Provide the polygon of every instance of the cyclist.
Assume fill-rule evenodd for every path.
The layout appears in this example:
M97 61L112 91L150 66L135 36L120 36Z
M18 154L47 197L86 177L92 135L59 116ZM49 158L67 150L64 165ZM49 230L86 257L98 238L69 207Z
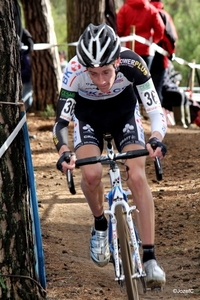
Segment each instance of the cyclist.
M145 141L137 98L140 97L150 118L152 132L149 140L146 145L150 156L154 159L156 155L161 158L166 154L166 146L161 142L166 132L166 121L148 69L141 57L129 49L120 47L120 40L111 27L104 23L98 26L89 25L80 37L76 49L77 55L70 60L64 74L60 96L57 106L57 116L53 131L53 140L60 156L56 167L64 173L75 168L75 160L91 156L99 156L103 150L103 134L108 132L112 134L119 152L145 148ZM147 182L145 171L145 157L127 160L129 169L127 183L139 212L138 217L138 227L143 246L143 262L146 273L147 287L162 286L165 282L165 273L158 265L155 257L154 248L154 205L151 192ZM104 212L104 190L102 182L102 166L100 163L81 167L82 176L81 187L94 217L94 226L91 231L90 250L91 257L96 264L101 267L107 264L110 258L109 253L107 222ZM73 115L74 126L74 145L75 155L72 154L68 146L68 125ZM155 151L151 148L152 143L158 145ZM136 86L138 96L134 91Z

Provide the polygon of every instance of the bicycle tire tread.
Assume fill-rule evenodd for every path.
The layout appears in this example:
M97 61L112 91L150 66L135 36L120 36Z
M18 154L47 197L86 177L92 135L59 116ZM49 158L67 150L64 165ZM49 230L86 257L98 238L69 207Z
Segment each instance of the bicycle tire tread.
M117 229L118 235L121 251L121 255L125 278L127 294L129 300L139 300L139 297L137 283L137 279L132 279L131 275L133 271L132 258L130 246L129 241L128 231L127 224L123 216L122 211L122 207L123 206L119 205L115 207L117 208L116 209Z

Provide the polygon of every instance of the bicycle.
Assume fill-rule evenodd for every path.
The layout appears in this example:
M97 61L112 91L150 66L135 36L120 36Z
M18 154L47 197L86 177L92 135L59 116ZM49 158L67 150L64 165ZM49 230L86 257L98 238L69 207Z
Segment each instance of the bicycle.
M126 283L126 291L129 300L139 300L138 285L137 285L139 278L141 282L144 294L146 291L145 278L146 274L142 266L139 250L140 242L134 222L133 224L132 212L137 210L135 205L129 207L128 200L128 192L122 189L122 180L120 172L119 163L127 168L125 164L124 160L148 155L150 153L145 149L135 150L122 153L115 153L112 142L112 136L108 134L103 137L107 144L107 155L91 157L76 160L76 167L80 167L85 165L99 163L109 166L109 172L111 189L105 197L108 199L109 209L105 210L105 214L109 214L108 235L111 261L113 264L115 272L115 281L117 281L122 289L124 282ZM76 194L72 173L68 169L67 176L67 180L69 189L72 194ZM162 169L159 158L156 156L155 164L157 180L162 180Z

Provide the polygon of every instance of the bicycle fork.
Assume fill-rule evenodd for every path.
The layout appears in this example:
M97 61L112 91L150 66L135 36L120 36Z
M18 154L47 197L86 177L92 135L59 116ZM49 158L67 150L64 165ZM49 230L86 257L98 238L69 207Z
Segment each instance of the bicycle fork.
M135 205L130 207L129 206L127 207L128 211L126 211L126 220L129 228L131 239L131 245L132 245L134 250L133 255L134 255L133 259L136 261L137 273L135 273L133 277L142 277L146 275L144 271L143 270L141 261L140 256L139 250L138 239L137 239L135 230L131 214L133 210L137 210Z
M113 249L112 249L114 261L116 278L114 279L117 280L124 280L124 275L121 270L122 270L122 264L121 260L119 256L119 249L117 231L117 221L115 215L115 207L118 205L122 205L124 210L124 212L126 215L126 221L128 225L130 233L130 238L131 238L130 242L133 247L134 251L133 252L134 257L132 257L134 263L134 261L136 262L137 270L133 275L132 273L132 278L137 278L145 276L145 274L143 270L139 252L138 244L133 224L132 215L131 217L131 212L136 209L136 206L129 207L128 203L123 199L117 199L113 201L113 202L110 210L105 210L105 213L110 215L111 217L112 229L112 233Z

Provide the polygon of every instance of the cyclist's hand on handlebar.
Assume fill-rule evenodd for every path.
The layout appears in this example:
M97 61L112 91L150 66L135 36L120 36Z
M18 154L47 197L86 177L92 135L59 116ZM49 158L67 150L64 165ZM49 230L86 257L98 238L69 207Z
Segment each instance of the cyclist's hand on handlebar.
M165 155L167 151L166 145L160 141L159 140L158 138L154 137L152 138L150 138L147 144L147 149L149 152L150 157L155 158L156 156L160 158L163 158Z
M61 155L56 165L57 169L66 174L67 170L69 170L73 171L75 167L75 163L76 159L74 154L71 153L71 151L64 151Z

